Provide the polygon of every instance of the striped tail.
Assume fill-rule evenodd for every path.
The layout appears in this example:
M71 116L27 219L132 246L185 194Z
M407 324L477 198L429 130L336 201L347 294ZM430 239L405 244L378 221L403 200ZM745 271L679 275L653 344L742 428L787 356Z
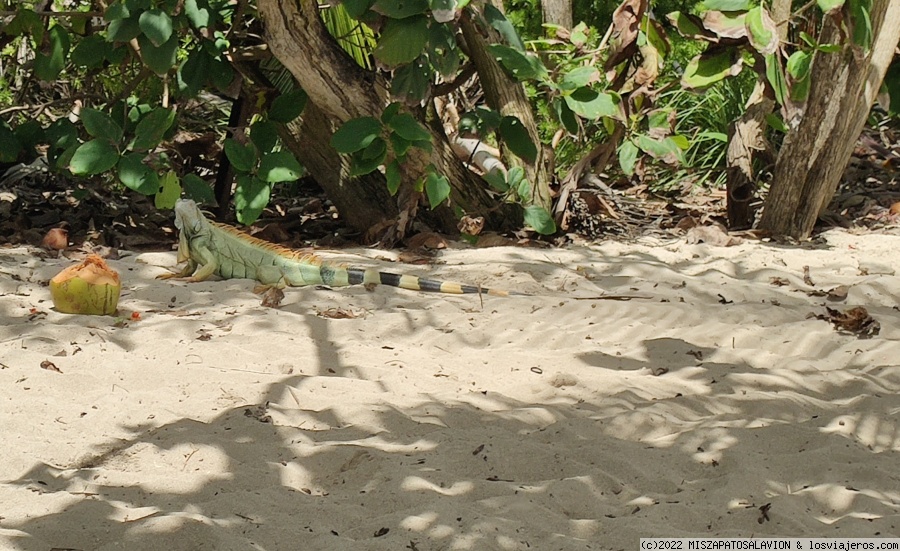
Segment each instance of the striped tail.
M434 292L452 294L483 294L495 296L502 296L527 295L523 293L511 291L489 289L477 286L417 277L410 275L404 275L368 269L346 268L347 280L349 285L364 284L380 284L410 290L426 292Z

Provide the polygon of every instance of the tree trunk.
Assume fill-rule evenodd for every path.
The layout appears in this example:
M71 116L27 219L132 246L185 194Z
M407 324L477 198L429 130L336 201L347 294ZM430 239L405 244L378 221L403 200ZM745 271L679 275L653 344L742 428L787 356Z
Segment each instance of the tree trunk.
M541 0L542 15L544 23L549 24L558 25L567 29L571 30L573 26L572 0Z
M357 177L349 177L350 163L348 158L337 153L323 137L332 135L339 123L328 117L313 101L308 101L300 118L284 126L284 131L280 133L281 139L316 180L342 215L349 226L363 234L365 242L377 241L377 236L368 234L371 230L384 224L386 220L395 220L398 215L398 208L388 192L384 175L377 171Z
M389 101L386 82L377 75L358 66L340 47L328 33L318 13L316 0L258 0L258 11L265 24L267 42L276 58L288 69L329 123L323 123L310 138L326 146L332 133L325 128L362 116L379 117ZM433 135L433 154L414 148L408 154L402 169L399 216L389 240L402 238L411 225L421 193L414 191L415 184L423 178L427 165L432 162L448 179L452 188L450 203L472 216L484 216L487 228L506 229L516 225L515 210L499 206L491 195L487 193L479 178L465 168L454 155L443 132L430 127ZM354 181L349 179L345 163L335 164L320 162L307 167L317 180L335 183L331 186L351 195L354 191ZM421 212L429 226L446 233L456 233L456 217L450 208L443 206L430 212ZM361 202L383 195L373 187L379 185L377 177L359 180L367 187L356 200ZM302 158L302 148L309 146L301 133L291 147ZM340 213L350 221L356 214L352 211Z
M549 211L551 206L551 194L549 184L552 176L550 168L550 153L543 147L538 133L531 106L525 93L523 85L509 76L489 52L488 42L481 32L488 33L490 42L501 42L493 29L478 29L471 17L464 13L460 22L468 54L476 68L488 106L505 116L516 116L522 123L532 141L537 146L537 156L534 162L529 163L503 150L503 156L507 166L523 166L532 188L532 196L522 198L525 203L542 206ZM498 6L494 6L502 10L502 3Z
M770 145L765 138L766 118L776 107L767 79L762 75L765 71L758 71L760 74L741 117L730 126L729 133L729 142L726 157L727 170L726 175L726 200L728 228L733 230L751 228L754 222L756 212L753 204L757 196L756 172L754 168L754 159L759 151L764 151L771 156ZM772 16L777 26L777 35L780 42L786 41L791 8L791 0L775 0L771 5Z
M787 136L777 159L773 182L759 227L776 235L785 235L800 239L808 238L818 217L833 196L858 138L900 38L900 0L875 0L872 6L871 17L874 40L869 56L864 56L856 46L845 46L842 52L831 54L816 53L811 71L811 89L805 113L798 127ZM828 18L820 43L840 42L840 32L832 18Z

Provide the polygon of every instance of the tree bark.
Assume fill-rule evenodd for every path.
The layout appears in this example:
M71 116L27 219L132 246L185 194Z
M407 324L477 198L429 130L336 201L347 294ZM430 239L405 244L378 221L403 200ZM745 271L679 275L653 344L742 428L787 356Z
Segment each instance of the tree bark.
M729 133L729 141L726 157L726 207L728 228L733 230L750 228L754 224L756 212L754 205L757 194L756 172L754 168L754 160L760 150L771 154L770 145L765 138L766 118L775 109L775 102L767 80L759 70L760 74L741 117L730 126ZM786 40L791 8L791 0L775 0L771 7L773 18L776 22L778 39L782 43Z
M571 30L573 26L573 21L572 0L541 0L543 22L549 24L557 25Z
M551 194L549 185L551 176L550 163L550 154L542 145L530 103L525 93L524 86L508 75L488 50L488 41L482 34L471 17L464 13L460 22L468 54L476 68L488 106L505 116L516 116L522 123L532 141L537 147L537 156L534 162L528 163L501 148L506 166L522 166L532 187L532 196L522 198L525 203L542 206L549 211L551 206ZM491 30L485 29L491 42L500 42L499 37ZM502 4L496 7L502 10Z
M873 43L871 51L865 57L856 46L845 46L842 52L831 54L816 53L811 71L811 89L805 113L797 129L788 134L776 162L773 182L759 226L775 235L785 235L798 239L807 239L811 233L816 220L833 196L858 138L900 38L900 0L874 0L871 13ZM841 40L840 31L832 18L828 18L820 43L833 43Z
M265 24L267 41L275 56L286 67L332 126L360 117L368 116L378 118L389 101L387 83L379 76L360 67L340 47L328 33L318 14L318 6L315 0L258 0L258 11ZM427 125L432 132L433 154L414 148L408 154L402 169L399 215L395 221L395 231L386 240L401 239L412 223L421 194L413 189L423 177L427 166L432 162L448 179L451 186L451 204L458 207L471 216L484 216L487 228L507 229L515 225L516 220L514 210L499 206L475 175L466 169L454 155L442 130ZM355 183L348 176L346 163L334 164L319 162L307 167L317 180L334 183L331 189L341 189L352 195ZM449 207L443 206L431 211L422 210L421 215L429 226L446 233L455 233L457 218ZM366 187L358 201L381 196L374 178L361 180ZM291 146L302 160L302 149L308 146L302 133ZM333 132L308 135L326 146ZM352 211L340 213L349 220L356 216ZM325 132L328 124L317 124L318 132Z

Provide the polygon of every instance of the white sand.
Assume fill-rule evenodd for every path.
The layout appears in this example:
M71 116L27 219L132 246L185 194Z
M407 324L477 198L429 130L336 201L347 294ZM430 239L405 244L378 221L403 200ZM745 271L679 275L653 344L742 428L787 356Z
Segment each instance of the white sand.
M119 328L112 317L70 316L54 311L45 282L70 261L42 260L30 249L0 249L0 489L0 549L47 551L53 547L86 550L531 550L638 549L638 537L900 536L900 235L861 235L827 232L828 247L805 249L750 242L726 249L702 244L608 244L559 250L510 248L448 251L434 270L344 256L344 260L487 286L528 291L538 296L506 298L434 295L387 288L288 289L281 310L263 308L249 281L170 282L153 279L174 263L174 253L142 254L111 262L125 281L120 315L140 312L141 320ZM851 284L848 300L831 307L864 306L882 326L879 336L860 340L806 314L823 312L826 299L802 293L805 264L818 290ZM361 314L355 319L330 319L316 314L333 307ZM642 295L632 301L576 300L605 294ZM773 286L773 276L785 278L791 285ZM40 368L49 359L62 373ZM771 503L766 521L759 508Z

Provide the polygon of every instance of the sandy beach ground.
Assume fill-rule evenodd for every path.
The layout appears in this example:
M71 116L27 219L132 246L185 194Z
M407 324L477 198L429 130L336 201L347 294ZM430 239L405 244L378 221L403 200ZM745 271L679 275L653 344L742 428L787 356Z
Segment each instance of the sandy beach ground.
M32 551L73 550L637 550L640 537L741 537L764 536L899 537L900 525L900 236L832 231L816 246L792 247L750 241L731 247L673 242L608 243L564 249L504 248L447 250L435 267L392 265L392 252L356 250L328 256L341 261L534 294L510 298L424 294L390 288L288 289L281 309L262 307L250 281L173 282L153 279L175 264L174 252L133 254L110 263L124 279L118 318L64 315L53 310L46 282L71 260L45 259L26 247L0 250L0 549ZM881 327L877 335L864 339L808 314L825 315L827 306L842 311L861 305ZM850 287L843 302L820 295L842 284Z

